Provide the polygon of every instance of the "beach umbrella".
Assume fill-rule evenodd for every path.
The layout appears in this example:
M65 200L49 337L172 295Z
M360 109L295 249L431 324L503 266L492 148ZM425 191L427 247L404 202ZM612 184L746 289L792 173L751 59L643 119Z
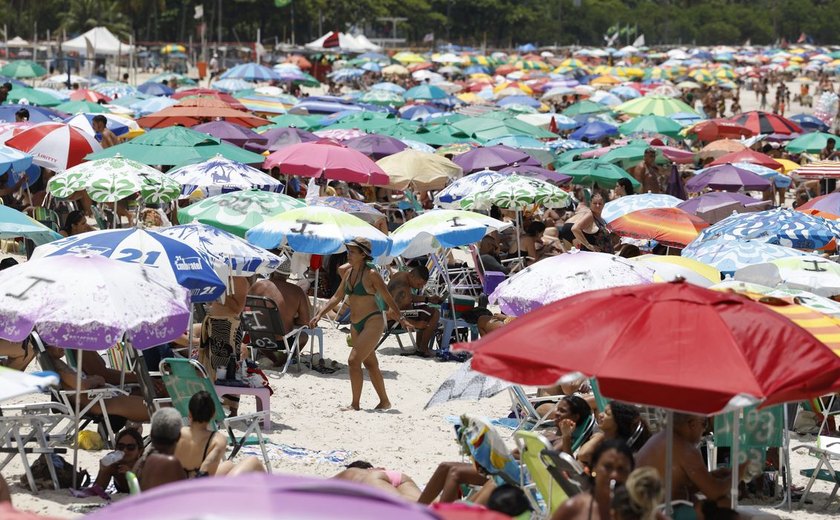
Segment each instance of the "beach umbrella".
M558 173L556 171L530 164L516 164L497 170L501 173L506 174L515 174L524 177L532 178L557 184L568 184L571 180L570 176Z
M309 142L286 146L266 157L263 165L264 169L278 168L281 174L308 177L333 179L363 184L378 185L388 184L388 175L375 163L362 153L328 141Z
M702 159L712 158L716 159L728 154L748 150L748 147L743 143L739 141L730 139L720 139L712 142L706 145L698 152L698 156Z
M18 87L9 92L7 96L7 102L19 104L26 106L56 107L62 103L62 99L53 94L29 87Z
M425 121L437 114L441 114L442 110L434 106L421 104L419 105L413 105L404 107L400 111L400 117L404 119L419 121Z
M682 255L713 267L718 270L724 275L733 275L735 271L746 266L769 261L774 259L800 255L817 258L815 255L809 255L795 249L755 240L735 240L724 237L700 241L696 241L682 250Z
M106 127L110 130L117 136L125 136L132 137L131 134L138 135L144 132L133 119L111 114L102 114L106 119ZM80 113L68 118L64 122L86 133L93 137L96 133L92 126L92 119L100 114L92 113Z
M179 165L209 159L217 155L221 155L229 159L247 164L261 164L265 158L261 155L247 151L208 135L183 127L173 126L150 131L129 141L89 155L84 159L94 160L118 155L148 165L162 165L166 166Z
M158 233L188 245L212 260L216 266L225 266L232 276L249 276L255 274L268 275L281 265L283 259L264 249L254 246L243 239L218 228L197 222L160 229Z
M611 254L573 250L569 253L548 258L529 266L500 283L489 297L492 303L497 303L505 314L516 316L522 316L539 308L572 295L592 290L629 285L646 284L652 282L654 273L652 269Z
M749 170L727 163L698 170L695 176L689 179L685 185L685 189L690 192L699 192L705 189L720 190L736 192L740 190L766 190L771 187L771 183L759 175Z
M306 142L312 142L321 139L316 135L307 131L292 127L276 127L263 132L258 135L265 139L266 143L261 145L254 142L246 144L245 147L254 151L263 151L273 152L278 150L285 146Z
M478 213L460 210L451 210L439 209L425 212L410 220L402 225L390 235L392 243L389 255L411 258L430 254L442 248L449 248L463 246L478 242L488 233L510 227L511 223L506 223Z
M87 101L68 101L55 106L55 109L68 114L89 113L99 114L111 112L103 105Z
M499 137L503 137L511 135L525 135L540 139L547 139L556 138L557 135L541 128L512 117L508 113L507 118L503 119L487 116L466 118L456 122L451 125L455 130L462 132L467 136L471 136L481 140L488 140Z
M171 84L173 80L177 82L177 84L182 86L189 85L196 85L196 81L188 76L182 74L171 72L163 72L152 77L146 81L151 82L162 83L164 80Z
M391 240L380 231L360 218L331 207L321 206L307 206L301 208L293 209L267 219L250 230L245 236L250 243L270 250L287 244L293 251L305 253L325 255L345 251L345 244L354 238L359 236L369 239L372 245L372 256L376 257L388 254Z
M99 255L128 263L137 263L153 269L166 279L173 280L190 291L192 302L207 302L215 300L224 294L226 289L225 283L220 279L211 263L197 251L188 245L153 231L133 228L129 229L101 230L88 232L72 236L37 247L32 258L38 258L85 254Z
M754 151L750 149L746 149L738 152L732 152L719 156L707 166L712 166L723 165L729 163L750 163L777 170L781 170L781 164L776 161L772 158L762 153Z
M97 91L86 89L78 89L76 90L72 90L69 94L69 99L72 101L87 101L93 103L98 103L101 101L107 103L113 100L109 97Z
M711 224L715 223L729 216L734 212L741 213L766 209L771 205L771 201L761 201L740 193L721 191L705 193L699 196L681 202L677 207L702 218Z
M813 115L807 114L798 114L791 117L789 119L797 124L805 130L825 132L830 128L825 122Z
M561 151L580 150L595 148L596 145L583 141L570 139L558 139L555 141L551 141L547 143L549 147L557 152Z
M327 197L319 197L314 205L328 207L348 213L358 217L363 220L372 224L381 218L386 216L370 204L357 200L344 197L332 196Z
M840 178L840 162L836 161L818 161L800 167L794 170L794 173L799 177L803 179L823 179Z
M629 135L639 133L655 133L675 137L679 134L683 127L678 123L670 118L653 115L634 117L632 120L619 126L618 129L623 135Z
M286 195L258 190L248 190L231 192L209 197L179 210L178 215L179 222L186 223L197 221L227 231L237 236L244 238L247 231L268 218L292 209L303 207L304 202Z
M371 90L382 90L391 92L397 94L403 94L406 90L405 88L395 83L391 82L381 82L375 84L371 86Z
M695 285L708 288L721 281L721 274L717 269L687 257L670 255L645 254L631 259L633 261L651 268L654 272L653 282L670 282L682 279Z
M608 112L610 111L610 107L593 101L583 100L571 105L562 111L562 115L569 117L586 114L596 114Z
M78 191L83 190L87 192L93 201L106 203L113 203L139 193L146 202L158 204L170 202L177 199L180 193L180 187L177 182L159 171L141 163L118 156L85 162L71 168L51 178L47 186L48 192L58 198L68 198Z
M629 180L637 190L642 185L633 177L623 169L611 163L595 159L588 159L586 160L574 161L568 164L559 166L555 169L560 173L571 176L573 183L591 186L596 183L601 187L612 188L616 185L618 180L624 178Z
M27 109L30 114L30 123L52 122L60 122L70 114L60 113L50 108L27 105L11 104L4 104L0 106L0 121L15 122L15 116L16 112L23 108Z
M417 191L442 189L449 182L462 176L463 172L460 166L452 161L437 154L431 154L410 149L406 149L402 151L379 160L377 163L388 176L388 188L397 190L412 189Z
M599 141L605 137L619 134L618 128L612 125L602 121L592 121L585 124L570 134L569 138L582 140Z
M840 294L840 265L828 259L813 257L794 256L786 258L774 259L767 262L744 267L736 271L734 276L734 280L749 282L771 287L782 286L794 289L805 290L820 296L830 298Z
M175 91L171 88L161 83L149 81L140 85L137 89L141 93L152 96L171 96Z
M665 246L681 248L695 240L702 229L706 228L710 225L704 220L676 207L650 208L637 210L619 217L611 221L608 226L611 231L621 236L645 240L654 240Z
M177 100L167 97L152 97L146 99L140 100L130 105L129 108L138 116L142 116L158 112L164 109L178 104Z
M187 49L183 45L177 44L167 44L162 47L160 51L162 54L181 53L186 53Z
M759 111L751 111L731 117L730 120L747 128L754 132L754 134L771 134L775 133L782 134L797 134L803 132L802 128L794 122L780 115Z
M428 84L422 84L408 89L403 95L404 99L409 100L422 100L437 101L449 98L449 94L439 87Z
M359 102L377 105L398 107L405 104L405 100L402 95L385 90L370 90L361 95L358 99Z
M255 84L239 78L231 78L229 79L222 79L213 83L212 87L219 90L230 93L231 92L235 92L253 88Z
M230 108L194 106L187 106L179 104L165 108L156 112L146 115L138 120L138 124L145 128L159 128L177 125L191 127L209 119L217 121L222 120L251 128L271 124L268 120L251 114L242 110Z
M831 221L786 208L777 208L758 212L733 215L704 230L694 246L710 239L723 237L728 239L761 241L798 249L818 249L826 246L836 237L838 227Z
M476 342L456 345L456 349L473 351L472 365L475 370L516 383L539 386L550 385L573 374L596 377L601 394L610 398L705 415L759 403L768 405L805 399L812 395L835 392L840 374L840 358L810 334L774 311L739 295L716 292L687 283L674 282L589 291L555 302L518 319ZM573 330L586 340L570 342L563 339L568 330ZM650 327L650 323L676 323L674 328ZM668 346L663 349L650 349L653 342ZM560 342L564 345L561 353L555 348ZM722 339L710 343L709 336Z
M33 158L29 154L8 146L0 145L0 174L4 173L10 170L13 172L22 172L28 169L33 164Z
M817 295L807 291L782 286L772 287L773 288L753 283L741 281L736 281L731 278L727 278L711 288L715 290L731 290L742 292L767 295L772 297L784 299L795 298L796 303L820 313L825 316L831 317L836 319L840 317L840 304L834 300Z
M742 137L751 137L756 134L750 129L731 121L718 119L705 121L695 124L685 131L687 135L695 135L700 141L709 142L716 141L722 139L738 139Z
M30 60L13 60L0 68L0 75L7 76L13 78L33 78L43 76L47 74L47 70L43 67L35 62Z
M41 393L45 392L52 386L57 386L59 383L59 378L57 374L53 372L38 372L26 373L2 366L0 366L0 402L17 397L33 393Z
M796 208L797 211L806 212L822 216L829 218L840 219L840 192L834 192L816 197L801 205Z
M121 518L157 518L161 520L189 520L212 517L218 520L232 520L245 514L256 519L266 518L308 520L341 517L345 520L357 520L375 518L399 518L403 520L437 520L437 515L428 507L408 502L395 494L381 491L370 486L341 480L259 473L225 478L221 487L217 479L204 479L179 482L156 488L111 504L90 515L90 520L113 520ZM248 502L243 504L240 497L247 493Z
M490 398L508 389L511 383L473 371L471 367L471 361L467 360L459 366L457 370L445 379L431 397L424 407L424 410L436 405L458 400L476 401L483 398Z
M264 66L257 63L244 63L233 67L224 72L219 79L241 79L252 82L268 82L273 80L280 81L280 76L276 71L269 67Z
M344 142L344 146L359 151L374 160L378 160L384 157L398 153L406 149L407 145L401 141L392 137L372 134L349 139Z
M451 160L457 165L467 174L488 169L499 169L516 164L533 163L534 159L526 153L518 149L502 145L497 145L493 146L476 148L456 156Z
M696 113L692 108L680 100L666 96L651 95L627 101L613 108L613 111L631 115L647 115L668 116L678 113Z
M656 208L671 208L677 206L684 201L676 197L664 194L643 193L645 194L637 194L620 197L606 203L602 211L601 217L608 224L614 220L627 214L641 209Z
M239 147L243 147L247 144L266 144L269 140L264 136L255 132L249 127L226 121L212 121L207 123L203 123L192 127L193 130L218 138L221 140Z
M37 124L6 141L6 145L25 152L33 156L33 163L57 171L63 171L81 163L88 154L102 150L101 146L93 137L74 127L64 123L56 123L51 122Z
M309 131L315 130L321 127L320 121L324 118L319 114L304 115L290 114L284 114L286 115L274 116L269 119L275 127L284 127L297 128ZM262 127L258 130L271 130L273 127Z
M239 162L233 161L221 156L217 156L202 162L183 166L166 174L171 179L180 186L179 191L181 198L188 197L196 190L200 190L204 196L213 196L235 191L255 189L280 193L283 189L283 184L269 175L260 170Z
M807 153L811 153L818 154L825 148L829 139L836 141L840 140L837 135L820 132L811 132L797 137L790 141L785 145L785 149L789 152L794 154Z
M436 205L448 209L461 209L460 202L466 197L480 192L486 190L492 185L506 177L504 173L491 170L487 170L478 172L456 179L444 188L436 193L435 198Z
M118 82L106 82L93 86L92 90L98 93L100 93L108 97L113 101L119 98L134 96L140 92L136 88L126 83Z
M44 244L54 240L60 239L61 235L25 214L8 206L0 205L0 239L11 239L21 237L32 240L37 245Z
M264 115L275 114L285 114L290 106L297 102L287 103L276 97L267 95L251 94L246 94L237 93L237 99L247 110Z
M546 182L517 175L509 175L492 183L481 190L465 196L460 201L460 208L474 210L489 210L492 206L519 211L531 206L550 208L558 208L570 206L571 196L566 192Z

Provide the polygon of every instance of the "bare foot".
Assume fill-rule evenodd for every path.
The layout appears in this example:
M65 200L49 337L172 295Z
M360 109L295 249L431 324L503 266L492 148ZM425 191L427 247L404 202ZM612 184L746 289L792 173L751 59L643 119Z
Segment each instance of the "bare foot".
M378 410L386 410L391 409L392 405L389 400L384 402L381 402L373 409Z
M360 410L360 406L356 405L351 405L349 406L345 406L340 408L339 410L342 411L358 411Z

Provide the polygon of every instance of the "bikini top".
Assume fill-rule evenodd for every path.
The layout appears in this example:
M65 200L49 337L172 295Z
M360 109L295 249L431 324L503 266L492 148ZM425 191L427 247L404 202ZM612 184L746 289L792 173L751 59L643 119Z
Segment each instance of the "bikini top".
M203 453L201 462L197 468L191 469L184 468L184 470L190 478L196 477L199 470L200 470L201 464L203 464L206 458L209 447L215 433L211 433L206 442Z
M372 296L372 294L367 292L364 286L363 280L364 278L364 271L362 271L356 284L351 286L346 284L344 288L345 295ZM372 263L366 263L365 266L369 268L376 268ZM353 276L352 269L348 278L348 281L352 280Z

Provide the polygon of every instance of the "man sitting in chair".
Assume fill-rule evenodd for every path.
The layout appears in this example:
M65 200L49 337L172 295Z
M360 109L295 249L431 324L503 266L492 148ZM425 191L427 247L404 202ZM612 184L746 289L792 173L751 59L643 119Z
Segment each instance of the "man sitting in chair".
M282 267L271 273L270 278L257 281L249 290L249 295L269 298L277 305L284 329L287 333L299 327L308 325L310 318L310 310L308 298L302 288L297 285L288 282L288 271L282 271ZM262 354L269 359L276 365L282 366L284 362L278 359L276 351L262 350ZM306 344L308 336L304 333L299 336L298 346L301 350Z
M440 303L441 298L437 296L430 297L420 294L414 294L413 290L422 291L429 279L429 270L424 266L420 265L413 268L408 272L399 272L391 275L387 290L393 295L395 301L401 310L407 310L416 311L417 316L405 316L410 325L417 329L417 349L416 354L425 357L429 357L433 355L430 345L436 331L440 317L440 309L426 305L430 303Z

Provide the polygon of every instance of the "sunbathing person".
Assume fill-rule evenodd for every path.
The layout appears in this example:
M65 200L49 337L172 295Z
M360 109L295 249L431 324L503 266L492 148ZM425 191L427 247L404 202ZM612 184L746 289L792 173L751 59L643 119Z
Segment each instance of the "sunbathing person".
M498 313L496 314L479 316L477 320L477 325L480 337L482 337L500 328L514 320L515 316L508 316L504 314Z
M307 326L310 320L310 310L308 298L303 289L296 285L288 282L288 273L282 272L278 269L271 273L270 278L257 281L249 291L249 295L266 297L272 300L278 307L280 318L283 324L283 330L287 333L302 326ZM261 353L275 364L282 366L284 362L277 357L276 351L262 349ZM301 349L306 345L308 338L307 334L303 333L298 338L298 348Z
M236 464L224 460L225 453L227 446L227 439L223 434L210 430L209 423L214 417L216 413L213 400L209 393L205 391L200 391L192 396L189 403L189 413L190 425L180 429L180 436L175 449L174 454L189 478L219 475L235 475L253 472L265 472L266 470L262 463L254 456L248 457Z
M126 472L130 471L138 461L143 449L143 439L140 432L132 428L125 428L116 437L116 450L122 453L122 459L106 465L106 458L101 459L99 472L93 485L98 487L102 492L107 489L112 480L117 491L121 493L129 493L129 487L126 478Z
M5 361L0 362L0 365L24 372L26 368L36 355L34 349L30 348L27 341L22 342L11 342L0 338L0 358L6 358Z
M555 434L546 434L546 438L551 442L554 449L573 455L575 451L587 441L591 435L590 418L592 411L586 400L577 395L563 397L557 404L555 410L554 421L557 428Z
M698 447L700 441L706 429L707 419L702 416L680 413L674 413L673 417L674 425L672 487L674 500L692 500L695 493L699 492L722 505L729 505L729 494L731 486L731 468L722 468L709 472ZM661 431L652 436L637 455L639 466L651 466L657 469L661 477L665 476L666 438L665 432ZM743 477L747 462L739 466L739 477Z
M612 400L597 417L597 422L600 431L593 433L589 440L579 449L577 459L586 466L590 466L592 454L599 444L607 440L616 439L623 440L635 454L647 441L651 435L648 427L637 407Z
M151 444L135 466L134 472L137 476L141 490L147 491L161 485L187 479L187 474L174 454L181 432L182 420L180 414L173 408L163 408L153 414L150 434Z
M591 520L596 519L611 520L611 499L614 486L625 482L635 466L632 453L626 443L617 439L602 442L594 452L592 458L592 488L588 491L574 496L565 501L551 516L551 520Z
M343 471L331 478L351 481L371 486L400 496L412 502L417 501L421 493L415 482L407 475L402 472L373 467L373 465L365 461L356 461L348 465Z
M431 297L419 294L427 284L429 277L429 270L424 266L420 265L413 268L408 272L399 272L391 275L388 285L388 290L401 310L412 310L419 311L417 317L407 316L405 320L417 330L417 354L423 357L432 357L433 353L430 347L431 342L434 337L440 317L440 312L439 308L428 306L429 303L441 303L441 298L437 296Z

